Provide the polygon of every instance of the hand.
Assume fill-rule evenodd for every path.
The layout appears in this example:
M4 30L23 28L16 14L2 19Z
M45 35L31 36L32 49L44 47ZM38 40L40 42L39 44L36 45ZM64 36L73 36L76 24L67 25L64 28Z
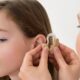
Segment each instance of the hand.
M58 80L79 80L80 74L80 60L77 54L71 49L61 44L60 45L59 47L55 47L54 49L51 49L51 55L53 55L53 59L50 59L50 60L55 66L58 72Z
M51 79L51 76L48 70L48 54L50 53L48 52L48 48L44 46L42 47L41 45L37 47L35 49L33 49L32 50L26 53L24 60L23 60L23 63L22 66L21 65L20 72L19 72L19 76L22 80L53 80ZM38 66L35 66L33 65L33 56L34 56L37 54L41 51L41 58L40 58L40 61ZM41 50L42 50L42 51Z

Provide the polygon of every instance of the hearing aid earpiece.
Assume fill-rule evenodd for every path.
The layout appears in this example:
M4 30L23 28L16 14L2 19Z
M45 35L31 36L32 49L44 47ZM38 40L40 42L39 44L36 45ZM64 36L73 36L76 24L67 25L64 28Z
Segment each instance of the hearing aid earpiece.
M47 37L47 44L50 50L51 46L55 47L59 45L59 40L56 36L55 34L51 33L49 33Z

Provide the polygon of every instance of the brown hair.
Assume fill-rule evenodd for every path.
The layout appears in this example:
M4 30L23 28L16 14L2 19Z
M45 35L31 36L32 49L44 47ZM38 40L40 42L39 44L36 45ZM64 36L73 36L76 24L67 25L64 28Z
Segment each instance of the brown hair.
M1 2L0 0L0 10L6 10L8 14L9 17L18 25L19 25L19 27L23 32L25 35L26 36L30 38L34 37L39 34L43 34L46 38L47 34L48 34L52 32L50 23L48 17L48 16L45 10L41 4L36 0L5 0L7 1L3 1ZM51 74L52 76L53 74L53 67L51 63L49 63L49 70Z

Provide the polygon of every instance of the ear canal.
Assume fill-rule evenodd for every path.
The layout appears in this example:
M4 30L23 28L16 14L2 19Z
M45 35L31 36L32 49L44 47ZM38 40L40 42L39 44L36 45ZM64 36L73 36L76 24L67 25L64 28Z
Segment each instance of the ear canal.
M34 45L34 48L38 46L38 45L42 43L38 41L36 41Z
M44 42L40 41L37 41L37 44L42 44Z

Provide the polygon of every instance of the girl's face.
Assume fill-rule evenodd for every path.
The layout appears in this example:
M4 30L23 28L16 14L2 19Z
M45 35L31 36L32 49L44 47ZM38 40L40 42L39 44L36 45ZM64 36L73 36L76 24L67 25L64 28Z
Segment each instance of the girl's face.
M31 46L30 47L32 40L30 39L25 37L16 24L10 19L9 18L6 14L6 12L4 11L0 11L0 77L11 74L12 73L17 71L17 69L18 71L20 67L24 56L27 51L30 50Z

